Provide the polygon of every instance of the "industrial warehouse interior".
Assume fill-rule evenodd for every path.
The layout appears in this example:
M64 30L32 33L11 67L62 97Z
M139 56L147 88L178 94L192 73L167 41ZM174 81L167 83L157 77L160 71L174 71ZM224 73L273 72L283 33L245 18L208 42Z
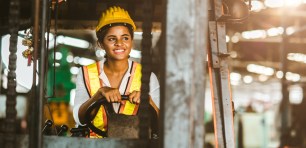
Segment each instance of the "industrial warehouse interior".
M7 148L14 147L152 147L160 147L249 148L306 148L306 118L304 114L306 107L305 95L306 89L306 50L304 50L306 41L306 0L170 0L64 0L0 0L0 41L1 59L0 70L0 144ZM142 67L150 67L142 71L141 92L144 92L149 85L145 79L152 72L156 75L160 86L160 101L158 117L154 118L148 111L137 114L137 138L112 137L110 124L108 136L100 139L89 138L91 132L96 130L89 126L79 126L72 115L77 91L78 74L83 72L81 68L106 58L106 53L99 44L96 34L96 27L102 12L113 6L118 6L126 10L135 24L133 43L128 59L141 63ZM133 130L127 121L125 127L114 127L123 136ZM139 110L145 110L149 103L149 98L139 104ZM158 126L158 136L151 134L154 123Z

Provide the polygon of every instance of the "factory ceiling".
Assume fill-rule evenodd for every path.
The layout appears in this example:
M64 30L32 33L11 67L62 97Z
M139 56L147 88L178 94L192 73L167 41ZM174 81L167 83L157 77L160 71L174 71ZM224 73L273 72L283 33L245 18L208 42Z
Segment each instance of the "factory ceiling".
M276 7L274 8L265 6L259 11L251 11L251 12L247 20L241 23L227 23L227 28L228 48L231 55L230 61L231 63L231 71L237 72L246 75L250 74L247 69L248 64L257 64L273 68L275 72L282 71L283 61L287 61L287 68L289 72L300 74L301 78L299 82L303 82L306 75L306 66L304 57L300 55L301 62L289 60L283 60L282 53L284 48L286 52L291 53L291 56L298 53L306 55L305 45L306 41L306 25L306 3L301 3L300 5L293 7ZM79 30L74 33L88 40L95 40L87 36L88 32L82 32L81 29L91 29L93 30L102 11L103 11L108 7L114 5L120 6L128 10L131 16L135 20L138 30L136 31L141 31L141 25L143 18L143 0L86 0L77 0L60 2L58 12L58 19L57 23L58 29L65 33L65 30ZM161 31L162 21L164 18L163 0L154 0L153 27L153 31ZM26 15L26 10L31 6L28 4L22 4L22 18L26 21L29 15ZM3 21L0 24L0 33L3 33L8 26ZM56 15L53 10L52 17L52 28L54 28L54 19ZM263 4L269 0L256 0ZM2 20L7 20L4 14L0 18ZM250 34L250 31L255 31L259 31L254 34ZM284 28L287 28L284 35ZM287 58L288 54L283 57ZM5 8L2 4L1 8ZM25 0L22 3L28 2Z

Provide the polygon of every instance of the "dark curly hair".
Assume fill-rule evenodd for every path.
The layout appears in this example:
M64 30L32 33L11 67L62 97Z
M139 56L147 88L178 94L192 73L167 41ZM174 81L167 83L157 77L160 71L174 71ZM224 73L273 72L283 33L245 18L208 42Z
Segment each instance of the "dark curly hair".
M112 23L114 24L110 24L103 26L98 32L97 30L96 35L97 37L99 42L102 42L108 31L111 27L118 26L123 26L127 27L132 39L133 39L134 35L134 31L132 26L130 24L124 23Z

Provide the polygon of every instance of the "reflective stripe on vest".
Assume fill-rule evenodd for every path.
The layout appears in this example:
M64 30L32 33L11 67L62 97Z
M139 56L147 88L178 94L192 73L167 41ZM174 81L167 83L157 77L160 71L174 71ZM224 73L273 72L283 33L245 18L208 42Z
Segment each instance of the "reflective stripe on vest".
M99 77L100 73L100 69L99 62L86 66L83 66L83 74L85 82L86 87L90 97L94 95L103 84L101 79ZM135 62L132 62L132 67L130 73L130 77L129 77L125 91L124 95L129 95L131 92L136 91L140 91L141 83L141 65ZM92 124L103 131L106 131L107 124L107 120L106 113L103 106L101 106L95 117L92 122L94 123ZM128 101L121 101L120 107L119 108L119 112L120 114L131 115L136 115L139 107L139 105L133 104ZM102 138L104 137L94 134L96 133L91 132L90 137L93 138Z
M92 97L98 90L102 85L102 81L99 78L100 73L99 62L86 66L83 66L83 74L85 82L86 87L90 97ZM103 106L101 106L95 117L93 121L92 120L93 124L94 125L103 131L106 131L105 127L107 126L107 119L105 111ZM102 137L92 132L90 132L90 138L102 138Z
M142 77L141 70L141 65L135 62L133 62L132 65L131 74L127 84L125 95L128 95L134 91L140 91L141 85L141 75ZM119 114L132 115L136 115L139 107L139 104L134 104L129 101L121 101L120 107L119 110Z

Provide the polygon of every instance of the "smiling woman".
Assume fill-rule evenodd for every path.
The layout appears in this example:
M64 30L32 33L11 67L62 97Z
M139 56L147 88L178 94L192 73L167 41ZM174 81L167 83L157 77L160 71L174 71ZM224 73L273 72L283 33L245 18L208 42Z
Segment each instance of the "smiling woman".
M129 55L131 51L133 43L133 34L136 29L136 27L133 21L125 10L119 7L110 7L107 11L103 13L96 28L96 33L98 40L98 45L106 52L105 57L102 61L83 67L79 72L76 85L76 95L73 113L75 121L79 125L85 125L85 120L89 117L85 117L85 112L91 104L103 98L107 100L107 102L112 103L112 107L115 113L127 115L137 115L140 101L141 71L141 66L140 64L129 59ZM159 83L155 74L151 72L150 81L150 89L149 93L150 101L150 105L154 108L156 113L158 113L160 96L159 91ZM92 124L97 127L102 131L106 133L110 125L108 125L107 115L103 106L101 106L95 115L92 115ZM105 137L92 132L90 137L97 138ZM127 95L129 100L122 100L122 95Z
M128 58L128 56L131 51L132 43L133 43L132 40L131 33L129 33L128 28L124 26L116 26L109 28L107 33L105 37L103 38L101 43L98 45L102 46L100 47L105 50L108 60L114 60L112 59L123 60L127 60L124 58Z

